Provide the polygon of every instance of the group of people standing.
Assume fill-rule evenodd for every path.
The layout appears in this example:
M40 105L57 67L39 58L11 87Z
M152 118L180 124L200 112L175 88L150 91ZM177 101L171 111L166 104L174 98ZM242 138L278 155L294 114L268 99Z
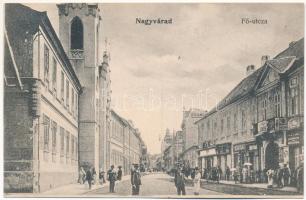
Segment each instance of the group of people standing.
M78 182L81 184L85 184L87 181L89 188L90 190L92 186L92 185L97 183L97 175L96 171L94 167L89 168L85 171L83 167L81 167L79 173L79 178ZM107 181L109 181L109 192L111 193L115 193L115 185L116 181L121 181L122 179L123 172L122 171L122 167L118 165L118 169L116 171L114 165L111 165L110 169L107 172ZM131 171L131 179L132 191L132 195L139 195L140 188L141 182L141 177L138 164L133 164L133 168ZM101 169L100 168L99 177L99 184L104 185L102 184L106 183L105 178L105 172Z
M185 187L188 175L188 172L186 172L186 168L184 168L181 166L180 166L176 169L174 177L174 182L177 190L177 194L180 195L186 195L186 192ZM191 172L190 174L191 176L194 188L194 195L199 195L200 187L201 174L199 168L197 167L195 167Z
M279 166L279 168L275 169L270 169L266 171L266 177L268 185L268 188L271 188L275 186L280 188L288 186L293 186L297 187L298 191L298 192L303 193L303 188L304 188L303 184L304 180L304 173L303 164L300 165L297 169L292 172L291 171L289 167L285 164L284 166Z

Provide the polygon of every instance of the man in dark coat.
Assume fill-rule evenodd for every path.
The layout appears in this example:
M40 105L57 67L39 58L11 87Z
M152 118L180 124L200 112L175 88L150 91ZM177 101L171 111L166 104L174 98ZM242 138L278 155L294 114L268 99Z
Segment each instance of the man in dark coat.
M174 180L176 188L177 188L177 194L180 195L186 195L185 188L185 177L183 172L181 168L178 168L177 172L176 172Z
M114 165L111 165L111 169L110 170L109 169L107 173L108 177L108 181L110 182L109 188L109 192L111 193L114 193L115 192L114 190L116 178L116 172L114 170Z
M141 182L141 177L139 169L138 164L134 164L134 168L131 173L131 179L132 191L132 195L139 195L140 188Z
M117 178L120 182L122 178L122 167L120 166L118 167Z
M230 169L227 165L226 170L225 174L226 172L226 180L229 181L230 179Z
M284 182L284 186L288 186L289 185L289 181L291 174L291 173L290 169L287 165L286 163L284 166L283 172Z
M91 189L92 181L93 180L92 171L91 169L88 169L86 173L86 177L85 180L88 181L89 189Z

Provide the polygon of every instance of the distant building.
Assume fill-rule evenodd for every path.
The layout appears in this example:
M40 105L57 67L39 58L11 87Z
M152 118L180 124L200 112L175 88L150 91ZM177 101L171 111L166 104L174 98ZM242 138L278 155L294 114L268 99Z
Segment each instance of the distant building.
M170 130L168 129L166 129L166 135L165 135L161 145L161 152L164 152L165 149L169 147L172 143L172 138L173 140L171 133L170 135Z
M194 123L203 117L205 113L205 111L198 109L191 109L187 111L183 111L183 118L181 126L184 137L185 145L184 144L184 149L187 149L192 146L198 144L198 128Z
M131 169L132 165L136 163L140 165L141 164L147 164L147 157L146 147L140 135L139 130L135 128L131 121L129 121L120 116L113 110L111 110L111 129L109 139L107 142L109 146L109 151L106 153L108 154L106 158L110 159L105 161L108 165L108 169L112 164L116 167L121 166L124 174L129 174Z

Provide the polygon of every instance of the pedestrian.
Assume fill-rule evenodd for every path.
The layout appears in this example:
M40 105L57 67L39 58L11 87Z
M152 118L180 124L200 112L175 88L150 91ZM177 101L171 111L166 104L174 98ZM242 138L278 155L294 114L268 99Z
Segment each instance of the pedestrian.
M239 173L238 169L234 169L233 175L234 177L235 184L237 184L239 180Z
M111 169L109 169L107 173L108 177L108 181L110 182L109 187L109 191L110 193L114 193L115 192L114 188L115 186L116 176L116 172L114 170L114 165L111 165Z
M304 173L303 164L300 164L300 165L297 170L297 179L296 177L297 183L297 188L299 193L303 194L304 186L303 181L304 183Z
M219 181L220 180L222 179L222 177L223 172L220 166L217 167L218 179L218 183Z
M95 169L93 166L92 171L92 180L93 184L96 184L96 180L97 174Z
M93 177L92 175L92 171L91 168L87 170L86 175L86 181L88 182L89 188L90 189L91 189Z
M289 185L291 174L290 168L286 165L288 164L284 164L283 175L284 181L284 185L285 187Z
M99 174L99 181L102 186L105 182L105 173L101 167Z
M277 186L280 188L284 187L283 186L283 181L282 183L283 179L283 170L281 165L277 170L276 174L277 172Z
M86 173L83 168L84 167L80 167L79 173L79 177L78 181L80 184L84 184L85 182Z
M193 167L191 170L191 179L194 180L195 178L195 169Z
M246 166L244 166L242 170L242 174L243 178L242 176L242 182L245 183L247 182L247 178L248 170Z
M117 180L121 181L122 177L122 167L120 166L119 165L118 170L117 174L118 172L117 176Z
M230 169L228 165L226 168L226 180L229 181L230 179Z
M176 172L174 180L176 188L177 188L177 194L180 195L186 195L185 188L185 180L186 182L184 172L181 167L179 168L178 168L177 172Z
M131 173L131 179L132 191L132 195L139 195L140 188L141 182L141 177L139 169L138 164L134 164L134 168Z
M270 169L267 171L268 183L267 187L269 188L273 188L273 182L274 170L272 169Z
M200 185L201 175L198 167L195 167L195 171L194 184L194 195L199 195L200 187Z

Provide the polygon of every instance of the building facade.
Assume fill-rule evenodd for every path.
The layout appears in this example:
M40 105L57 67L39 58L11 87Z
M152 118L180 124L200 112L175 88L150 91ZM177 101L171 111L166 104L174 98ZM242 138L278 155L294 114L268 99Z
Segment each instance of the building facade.
M96 169L103 165L100 160L100 149L103 148L100 140L106 132L104 132L103 124L101 124L102 118L99 118L100 110L103 109L100 97L100 93L104 90L99 83L101 79L105 79L99 71L102 66L100 66L102 52L100 52L100 48L101 22L100 9L98 8L98 4L62 3L64 4L57 4L59 17L59 37L66 53L70 60L82 85L83 93L80 97L79 102L79 136L80 140L79 147L79 159L80 165L86 168L90 166Z
M199 158L202 168L209 168L215 166L220 166L224 172L225 166L241 168L246 163L251 163L255 171L279 167L280 164L289 164L292 171L303 162L303 111L304 111L303 102L304 98L303 94L304 62L303 39L290 44L288 48L272 59L266 56L262 57L262 66L257 70L253 67L247 66L247 77L240 82L217 106L210 111L201 119L196 122L199 130L199 144L201 148L199 152Z
M192 109L186 110L188 111L183 111L183 118L181 126L184 137L184 143L185 141L184 150L189 148L193 146L198 144L198 128L195 122L202 118L204 115L205 111L198 109L190 108Z
M5 34L5 54L4 75L5 79L4 96L4 107L5 111L4 126L4 192L41 192L58 186L75 182L78 177L78 145L79 141L78 132L79 125L78 120L79 112L78 102L81 91L81 85L67 56L45 12L38 12L19 4L6 4Z
M107 142L110 149L108 152L109 155L105 157L110 159L108 161L106 158L107 167L106 169L110 168L111 164L117 167L121 166L124 174L130 174L131 168L134 163L140 164L144 161L146 156L143 151L143 148L145 148L145 145L143 141L137 128L135 128L132 122L125 119L119 115L113 110L111 110L111 125L110 138Z

